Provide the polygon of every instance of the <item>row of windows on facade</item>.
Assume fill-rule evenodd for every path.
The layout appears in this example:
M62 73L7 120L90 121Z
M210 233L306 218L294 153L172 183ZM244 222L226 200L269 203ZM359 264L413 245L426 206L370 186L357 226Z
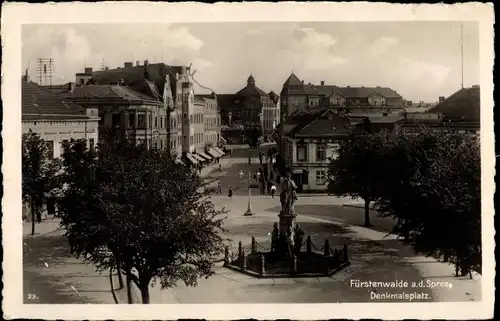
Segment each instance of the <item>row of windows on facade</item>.
M49 157L53 158L55 157L54 152L54 141L50 140L45 140L45 142ZM95 146L95 142L94 138L91 138L88 140L89 144L89 148L93 149ZM69 144L69 140L62 140L60 144L61 144L61 147L67 146Z
M167 123L166 117L160 117L154 116L154 127L158 128L162 128L166 127ZM137 114L137 128L146 128L146 115L142 114ZM190 123L204 123L204 119L203 114L196 114L190 116ZM220 126L220 119L213 117L215 118L204 118L208 122L204 125L211 126ZM112 114L112 127L116 127L120 125L121 121L121 114ZM128 114L128 128L135 128L135 114ZM177 127L178 121L178 117L171 117L171 128ZM104 118L102 114L100 117L99 124L102 125L104 124ZM149 124L153 124L153 116L149 114ZM186 113L184 117L187 117Z
M297 157L297 161L307 161L308 159L308 149L307 145L297 145L297 149L296 151ZM327 159L327 147L324 145L317 145L316 148L316 161L320 161L320 162L328 160ZM339 148L334 148L337 149Z
M345 106L346 104L346 100L344 99L334 98L329 100L329 104L333 106ZM370 104L376 106L386 106L387 104L386 100L382 98L383 99L376 99L369 101ZM312 107L316 107L320 105L321 100L319 99L309 99L308 101L308 105ZM356 105L361 104L361 101L358 99L354 100L351 100L347 101L347 104L352 105ZM300 101L297 99L293 99L290 101L292 106L298 107L300 105ZM283 106L286 106L287 104L286 100L283 100L282 103Z

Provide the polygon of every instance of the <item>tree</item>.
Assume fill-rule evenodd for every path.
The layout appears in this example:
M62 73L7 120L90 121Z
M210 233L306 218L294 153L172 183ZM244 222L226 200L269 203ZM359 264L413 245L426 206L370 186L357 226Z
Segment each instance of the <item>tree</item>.
M171 287L181 280L187 285L196 286L198 277L209 277L212 273L214 259L220 257L224 251L223 226L223 211L216 210L208 198L199 192L202 181L195 171L174 162L171 156L162 151L150 150L129 144L120 138L100 147L97 159L90 157L73 157L74 153L65 154L65 168L73 168L72 174L67 176L68 188L64 196L62 225L66 226L71 252L95 264L98 269L110 269L115 259L122 263L119 268L125 274L130 303L131 282L135 284L140 290L143 303L149 303L149 285L158 279L163 287Z
M472 268L480 271L481 266L480 185L480 162L479 145L474 138L446 134L423 129L416 134L399 134L392 137L390 146L381 157L383 165L380 169L386 178L379 183L377 207L381 215L394 217L398 221L392 233L402 236L411 243L416 251L431 256L440 257L444 256L445 261L451 259L455 260L457 275L459 270L464 274L470 273Z
M374 134L364 133L357 135L352 135L350 139L345 141L341 144L338 157L332 160L329 167L329 179L328 189L329 193L338 196L350 196L354 198L362 198L364 201L365 219L364 226L371 226L369 203L375 201L377 196L376 191L378 182L381 178L381 173L377 170L380 165L380 154L386 145L388 134L384 132Z
M58 160L54 160L44 140L30 129L29 132L22 135L22 191L23 201L27 202L30 206L32 225L32 235L35 235L35 221L41 222L41 209L46 197L57 185L57 181L56 176L60 169L60 164Z

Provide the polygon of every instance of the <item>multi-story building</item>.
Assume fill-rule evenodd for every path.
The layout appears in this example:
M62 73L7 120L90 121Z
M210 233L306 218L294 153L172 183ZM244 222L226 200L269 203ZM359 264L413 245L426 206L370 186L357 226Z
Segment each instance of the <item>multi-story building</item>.
M384 87L343 87L327 85L322 80L320 85L306 84L293 73L292 73L284 84L280 95L281 107L281 112L285 118L298 109L330 108L347 114L351 117L358 115L359 117L372 116L380 116L390 114L401 114L405 112L405 103L403 99L397 92L390 88Z
M117 84L126 85L146 95L160 99L165 105L165 97L171 97L172 100L171 107L167 103L166 108L170 111L170 134L171 146L176 146L175 150L179 156L182 156L190 162L196 165L201 161L192 155L197 147L205 145L204 138L206 135L200 131L203 127L203 116L194 116L200 114L201 103L195 104L193 84L190 78L189 71L189 67L181 66L170 66L163 63L159 63L151 64L146 60L142 66L138 61L135 66L130 62L125 62L123 67L112 69L106 69L92 72L92 82L95 84ZM169 114L167 110L167 118Z
M317 191L323 191L327 189L327 181L328 167L331 160L337 158L341 140L348 140L353 127L347 118L340 116L332 110L324 109L309 110L299 110L290 115L284 123L283 154L287 166L292 172L292 176L300 192Z
M168 143L166 125L166 109L161 101L141 93L127 86L113 85L86 85L72 88L67 92L67 97L76 103L88 109L93 109L98 110L99 119L99 133L101 139L106 139L108 131L118 129L122 131L128 140L138 145L142 145L148 148L153 148L166 149ZM175 145L176 141L172 141L171 147L175 150Z
M234 141L257 142L260 137L272 134L272 127L278 116L276 104L268 94L256 86L255 78L251 74L247 80L247 85L235 94L229 95L218 95L222 113L223 125L226 125L223 135Z
M62 156L64 144L72 139L78 140L85 139L89 148L94 147L98 141L98 125L99 119L97 109L92 108L86 109L70 101L61 98L58 94L31 81L28 76L28 71L22 81L22 134L27 133L31 131L40 135L47 145L50 155L54 158L58 158ZM48 196L42 207L42 216L56 212L55 201L52 197ZM28 204L23 204L23 218L29 218L30 209Z

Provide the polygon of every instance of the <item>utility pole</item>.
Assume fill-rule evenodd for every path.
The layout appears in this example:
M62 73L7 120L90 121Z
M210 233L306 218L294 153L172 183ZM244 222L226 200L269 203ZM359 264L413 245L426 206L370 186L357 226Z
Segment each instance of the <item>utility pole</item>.
M463 44L463 24L461 24L461 87L463 90L464 86L464 61Z

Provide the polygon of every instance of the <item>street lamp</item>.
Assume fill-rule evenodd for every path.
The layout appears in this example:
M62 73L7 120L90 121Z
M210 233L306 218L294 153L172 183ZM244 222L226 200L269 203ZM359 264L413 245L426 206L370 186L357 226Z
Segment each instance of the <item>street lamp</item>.
M251 208L251 173L249 170L248 175L248 205L247 210L244 214L244 216L250 216L254 215ZM242 179L244 175L242 169L239 174L241 179Z

